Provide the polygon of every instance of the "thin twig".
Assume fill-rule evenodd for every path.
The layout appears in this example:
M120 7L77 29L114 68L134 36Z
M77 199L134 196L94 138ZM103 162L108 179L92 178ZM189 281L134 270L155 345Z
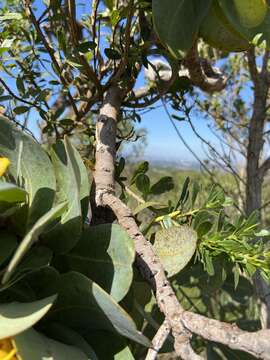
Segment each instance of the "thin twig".
M15 99L25 104L35 108L39 110L39 111L43 111L43 110L40 106L35 104L35 103L28 101L20 97L14 93L4 81L0 77L0 82L9 94Z
M68 89L68 85L64 77L63 77L61 69L59 64L55 57L53 48L50 46L38 23L36 18L34 14L29 0L24 0L24 3L26 8L26 12L31 21L34 26L44 45L58 73L58 75L62 83L67 90L67 94L72 107L76 116L79 116L78 111L74 100L69 90Z

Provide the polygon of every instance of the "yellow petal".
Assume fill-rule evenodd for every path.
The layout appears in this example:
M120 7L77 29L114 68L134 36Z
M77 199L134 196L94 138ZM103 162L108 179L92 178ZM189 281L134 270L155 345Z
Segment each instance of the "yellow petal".
M4 339L0 340L0 360L16 360L16 350L12 343L11 339L9 338Z
M0 360L11 360L16 359L15 354L16 356L16 349L14 349L10 351L7 355L2 358L0 358Z
M10 164L10 162L8 158L3 157L1 158L0 159L0 177L3 176Z

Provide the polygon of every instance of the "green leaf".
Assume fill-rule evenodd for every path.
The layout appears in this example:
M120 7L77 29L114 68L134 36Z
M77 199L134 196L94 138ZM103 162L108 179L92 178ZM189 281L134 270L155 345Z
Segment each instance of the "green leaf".
M18 13L14 13L10 12L8 13L4 14L6 15L1 15L0 18L0 22L3 21L17 20L21 20L22 18L22 14Z
M122 300L127 293L132 282L133 275L133 271L132 267L135 256L135 250L133 241L119 225L113 224L101 224L103 225L93 226L85 229L80 240L72 251L65 255L59 257L59 264L63 263L68 270L73 270L82 273L96 282L118 302Z
M4 265L6 262L10 257L16 248L17 246L17 240L16 236L4 230L1 230L0 233L0 266Z
M80 349L87 355L89 360L98 360L97 356L92 348L84 338L78 333L71 329L60 324L54 323L47 327L48 329L48 333L56 340L66 344L69 345L75 346L76 348Z
M0 156L8 157L11 163L9 171L13 178L22 181L25 186L25 190L29 193L28 200L29 208L27 226L29 228L43 215L51 208L54 200L56 186L54 172L49 158L41 146L30 137L14 126L12 122L3 117L0 117Z
M139 164L139 165L135 170L131 179L130 183L131 185L135 183L136 177L140 174L146 174L147 170L148 172L149 167L149 163L146 161Z
M149 177L145 174L141 173L143 174L138 174L135 181L137 189L141 192L144 194L142 195L147 195L149 193L150 189L150 181Z
M270 23L270 10L266 3L264 6L262 1L252 0L245 1L241 0L218 0L219 4L228 20L233 27L243 36L249 41L252 42L255 37L259 34L262 34L258 42L266 41L269 48L270 44L270 31L269 27ZM242 6L242 11L239 10Z
M134 360L132 353L127 345L127 343L123 337L110 333L106 331L94 331L86 335L86 338L90 344L94 347L98 357L100 360L104 359L123 360Z
M23 277L27 274L34 272L46 267L50 264L53 255L52 251L44 246L37 246L30 249L17 267L13 277L12 282L17 281L17 279L21 279Z
M92 176L92 174L90 175L79 153L73 146L72 149L74 156L75 160L77 163L79 169L80 177L79 195L81 204L82 219L84 223L87 216L89 208L89 204L90 184L90 179Z
M25 89L23 80L19 75L16 80L16 84L17 88L21 94L25 94Z
M9 203L21 203L26 201L27 197L27 192L23 189L11 183L4 182L0 181L0 201L1 201Z
M179 199L175 207L175 211L176 210L187 200L188 190L190 182L190 178L188 177L187 177L184 182L182 188L181 194Z
M192 208L193 208L196 201L198 195L201 189L200 185L195 181L193 184L192 188L191 203Z
M120 53L116 50L111 48L106 48L104 51L105 54L109 59L114 60L120 60L122 57Z
M163 44L167 46L171 53L177 58L183 58L192 46L197 36L200 25L202 21L208 12L211 4L211 0L170 0L170 4L165 0L152 0L153 12L153 18L156 31Z
M29 329L14 338L15 345L19 356L23 359L32 360L43 359L68 360L92 360L84 352L77 348L73 346L69 346L49 338L40 333L37 332L33 329Z
M187 226L183 226L179 227L172 227L158 231L155 238L154 249L157 255L161 260L164 267L168 274L168 277L171 277L176 274L180 272L188 263L190 261L196 250L197 240L197 234L194 230Z
M0 339L2 339L10 337L20 333L31 327L36 323L48 312L56 298L56 296L52 296L41 300L29 303L20 303L16 302L4 304L0 304Z
M47 267L42 267L25 275L21 281L17 282L17 284L23 284L24 288L26 283L33 292L34 290L35 297L34 299L38 298L38 299L50 296L58 292L58 287L60 275L56 269L50 266L45 266Z
M53 147L51 154L52 161L55 171L57 183L57 198L58 202L66 201L68 205L67 210L62 216L60 221L51 228L45 235L46 243L54 252L61 253L67 252L75 246L80 237L82 229L82 219L81 198L84 198L89 195L89 189L85 179L86 169L81 178L81 170L83 165L78 162L78 154L67 138L66 137L64 142L59 140ZM81 181L83 181L83 185L81 188Z
M88 51L90 50L95 50L96 46L96 44L92 41L88 41L86 42L80 43L78 47L78 51L84 53L90 52Z
M231 26L230 22L226 17L223 11L220 7L217 0L212 2L211 9L206 17L200 27L200 34L207 44L215 48L225 51L242 51L247 50L250 46L249 42L232 26Z
M49 212L42 216L32 228L26 235L19 245L6 270L2 280L3 284L7 282L10 278L18 264L21 260L25 254L32 245L33 243L37 241L39 236L44 230L49 223L60 216L66 208L66 203L62 203L52 208Z
M26 106L17 106L19 107L15 107L13 110L15 114L19 115L25 113L30 110L30 108Z
M136 329L134 322L129 316L115 301L112 297L108 294L97 284L80 273L74 272L70 272L60 276L59 290L57 303L49 313L48 320L58 322L71 328L79 333L84 334L88 331L94 330L108 330L126 337L147 347L151 346L150 341Z
M158 182L157 182L153 185L152 185L150 189L150 193L154 195L159 195L174 189L174 185L173 178L169 176L161 178Z

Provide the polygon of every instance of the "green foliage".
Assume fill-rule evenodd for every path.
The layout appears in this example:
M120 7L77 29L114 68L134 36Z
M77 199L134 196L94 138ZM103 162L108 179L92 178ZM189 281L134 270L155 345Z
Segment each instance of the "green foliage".
M159 256L168 275L168 277L172 277L174 275L179 273L188 263L190 261L196 250L197 238L196 232L189 227L184 225L180 227L170 227L170 228L161 230L156 233L154 247L155 253Z
M76 359L81 360L94 359L94 357L89 357L88 355L78 348L70 346L64 344L51 339L39 333L32 329L30 329L14 337L14 342L20 356L24 359L34 360L43 358L49 354L52 358L61 360L68 359Z
M1 250L0 266L2 282L0 289L0 305L3 309L3 334L9 334L6 329L13 322L11 335L22 357L28 356L27 344L35 343L32 357L49 349L59 357L65 358L68 350L79 358L114 358L133 359L144 353L162 318L157 308L156 301L150 290L133 268L135 253L133 242L118 224L87 225L82 214L89 188L87 172L79 155L69 140L65 139L48 150L50 157L43 150L57 184L51 207L29 228L23 223L28 221L27 217L20 219L24 233L17 230L16 221L22 210L27 214L31 205L24 175L15 178L12 174L17 173L18 162L14 163L3 179L3 200L15 208L8 214L4 208L1 217ZM270 236L268 231L259 229L256 214L252 214L247 220L240 216L232 222L225 210L233 204L216 185L202 196L202 186L188 178L182 180L181 190L177 197L168 198L169 191L174 191L174 181L167 175L152 180L148 162L135 167L129 185L144 198L150 200L135 207L134 212L137 221L154 245L154 249L160 257L181 303L185 308L226 321L239 321L239 326L256 328L257 316L254 312L253 291L249 280L257 269L269 281L270 274L269 251L262 241L254 244L254 238ZM129 196L126 192L125 163L119 163L117 176L124 196L127 201ZM74 242L70 242L71 235L66 228L65 216L76 219L78 233ZM100 346L105 337L114 339L114 346ZM36 153L32 152L27 161L35 162ZM172 350L169 338L163 351ZM143 187L138 179L143 177L148 179ZM151 213L147 221L142 220L145 212ZM250 324L241 323L242 318L250 318ZM16 128L16 136L22 137L21 131ZM27 137L29 146L35 141ZM55 236L55 230L62 235ZM153 200L159 196L159 202Z
M129 102L141 68L150 66L150 56L162 55L172 64L171 55L182 60L200 36L218 49L243 51L253 44L258 45L263 41L269 42L269 8L258 13L240 0L172 0L134 1L134 10L131 2L109 0L97 2L100 6L90 16L79 11L69 15L63 1L44 1L44 11L36 22L28 18L22 1L8 0L0 6L1 42L0 46L1 72L8 76L9 82L1 81L0 100L10 118L0 117L0 155L8 158L12 164L0 183L0 308L3 336L12 336L22 360L52 356L58 359L138 359L144 357L154 335L163 319L150 288L141 278L134 268L135 251L132 239L116 224L88 224L101 219L88 219L91 213L89 202L89 170L94 169L95 129L96 110L107 89L114 83L130 89L119 115L116 142L118 147L127 139L136 138L132 123L142 118ZM208 180L200 178L199 182L181 178L179 174L173 179L165 169L155 180L148 163L144 161L126 178L125 160L119 159L115 175L121 198L130 205L137 223L160 257L181 303L184 308L225 321L236 322L243 328L254 330L258 328L258 315L251 280L254 272L260 272L268 282L270 277L269 249L261 238L268 238L269 232L260 228L255 213L246 219L234 216L231 222L232 202L219 187L210 188ZM41 146L15 124L21 123L24 130L32 115L42 120L42 134L46 147ZM232 353L215 344L208 344L208 352L211 357L241 358L242 354ZM171 88L177 96L191 90L190 80L182 76ZM242 115L247 113L242 100L234 101L234 109ZM201 340L193 339L197 352L203 351L205 347ZM162 351L172 351L172 342L169 336ZM73 143L86 156L88 170ZM159 89L151 88L150 103ZM139 106L146 107L142 102L144 97L139 100ZM257 5L263 4L264 0L256 0ZM127 32L129 22L132 36ZM175 115L176 120L186 119ZM153 32L153 24L159 38ZM189 106L185 116L192 110ZM172 104L177 111L176 101Z
M171 2L169 7L166 1L153 0L153 17L155 26L157 33L161 40L167 47L173 56L182 59L191 48L199 32L204 40L212 46L227 51L243 51L248 49L249 45L256 39L256 44L260 44L264 42L269 47L270 36L269 29L270 10L265 0L251 0L247 1L241 0L186 1L177 1ZM182 27L177 25L182 23Z
M132 353L122 336L149 348L151 342L137 330L134 322L122 306L118 304L127 294L133 283L133 265L135 254L133 242L119 226L110 224L86 227L84 221L88 208L89 181L87 171L78 153L66 137L65 142L59 142L49 150L50 158L45 152L33 139L27 137L27 147L40 147L36 152L28 153L27 163L36 164L41 153L48 162L49 172L56 184L50 209L37 219L30 229L26 225L28 218L21 218L23 233L17 231L16 221L22 210L27 214L31 205L26 175L19 170L21 161L14 161L14 154L10 151L11 167L1 182L1 201L16 207L8 214L4 208L0 215L1 253L0 263L1 269L0 304L2 337L13 336L21 358L34 358L49 350L59 358L72 358L73 354L78 358L97 358L90 342L92 332L104 331L114 334L118 347L106 350L108 354L116 351L115 356L119 358L126 356L132 360ZM5 137L5 149L13 148L16 152L17 137L24 140L25 135L9 122L5 122L6 129L13 133L13 137ZM42 330L48 334L49 338L30 328L42 319ZM37 183L38 172L38 167L31 176L31 182ZM69 221L73 222L71 227L65 227ZM8 232L9 224L14 224ZM28 353L29 346L34 348ZM55 330L60 328L58 336ZM44 165L39 162L39 169ZM19 172L21 176L13 176Z
M175 57L180 58L184 57L189 49L191 48L198 34L199 28L203 19L207 15L211 2L210 0L171 0L169 6L166 0L153 0L153 17L156 30L161 40L167 45L169 50Z
M49 310L52 306L57 296L54 296L30 303L18 303L14 302L7 304L0 304L0 323L1 327L0 334L0 339L2 339L16 335L22 332L31 327L43 317Z
M135 255L135 251L133 242L126 233L119 225L113 224L103 224L105 225L92 226L84 230L80 239L76 246L68 253L57 258L56 260L63 269L67 271L72 269L83 274L92 279L99 284L118 302L122 300L127 293L132 282L133 274L132 265Z
M10 177L15 180L18 186L24 186L28 194L28 209L22 209L22 213L26 213L25 215L21 214L21 216L27 216L27 220L25 227L29 229L36 221L50 209L53 203L56 184L55 183L55 175L48 156L41 146L23 132L18 130L10 121L0 116L0 156L8 157L11 163L10 170Z

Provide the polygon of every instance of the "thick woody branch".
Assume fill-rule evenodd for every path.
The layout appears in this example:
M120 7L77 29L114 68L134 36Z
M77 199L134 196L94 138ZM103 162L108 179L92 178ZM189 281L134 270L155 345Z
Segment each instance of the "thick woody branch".
M164 344L166 340L169 335L171 329L167 320L166 319L160 327L152 341L152 348L150 348L145 359L146 360L154 360L156 359L159 352Z
M266 360L270 360L270 330L262 330L252 333L241 330L237 326L212 319L190 312L185 312L182 317L182 321L187 329L196 334L201 336L205 339L223 344L232 349L244 351L258 358Z
M136 264L144 277L152 286L156 294L156 298L160 309L164 314L170 325L175 341L175 349L177 353L182 359L197 360L202 358L195 354L190 345L191 332L187 331L179 320L184 310L180 305L174 292L166 277L163 267L153 250L151 243L146 240L140 231L130 210L124 203L114 195L114 171L115 149L116 127L118 114L124 95L121 89L117 87L113 87L108 90L104 103L101 109L96 128L96 164L95 168L96 202L98 206L109 206L117 217L119 223L128 233L130 237L134 240L136 252Z
M190 345L191 334L183 325L180 320L184 311L179 302L169 282L166 277L164 270L160 261L154 252L151 243L147 241L140 231L136 223L130 210L122 201L112 194L108 193L103 193L102 198L102 204L110 207L117 217L119 224L126 230L130 237L134 240L136 252L136 265L142 275L150 284L155 292L158 305L161 311L165 316L169 323L175 340L175 350L182 359L193 360L201 360L201 357L195 354Z
M212 67L210 63L205 59L198 58L197 48L193 47L185 59L184 64L186 68L179 70L179 66L175 66L172 70L170 66L162 61L157 61L152 64L152 68L145 71L145 78L157 86L144 86L132 91L124 105L127 107L137 108L141 108L152 105L162 98L161 97L169 91L174 82L177 78L185 77L189 78L191 84L198 87L202 90L209 93L218 92L222 91L226 87L227 79L218 69ZM160 64L164 68L160 71L158 68Z
M210 63L205 59L199 58L197 47L197 43L196 42L189 52L184 62L185 65L189 71L190 81L196 86L205 91L209 93L222 91L226 86L227 80L225 76L221 72L216 69L213 69Z
M259 174L261 178L265 178L264 177L269 170L270 168L270 157L266 159L260 167L259 172L261 174Z
M114 183L115 161L116 133L116 125L119 111L123 96L121 88L113 87L108 90L96 125L96 165L95 169L96 189L96 199L97 205L103 205L102 200L98 197L105 192L114 193L115 187Z

